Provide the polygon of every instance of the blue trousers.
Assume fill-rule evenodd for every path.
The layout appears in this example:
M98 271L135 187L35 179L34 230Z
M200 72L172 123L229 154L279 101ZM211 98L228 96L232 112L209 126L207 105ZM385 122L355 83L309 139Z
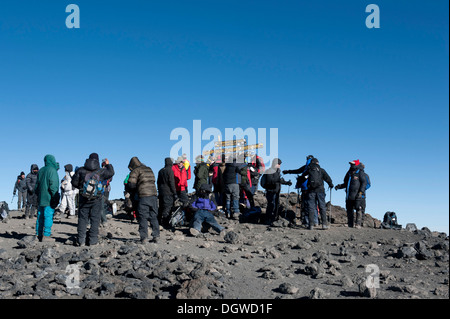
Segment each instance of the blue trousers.
M203 222L205 222L210 225L213 229L219 232L224 229L224 227L220 225L219 225L214 216L212 213L206 210L198 210L195 214L193 220L193 228L201 232Z
M40 206L38 210L36 225L36 234L38 237L45 236L51 236L51 230L53 223L53 217L55 210L53 209L49 206L43 207L45 206Z

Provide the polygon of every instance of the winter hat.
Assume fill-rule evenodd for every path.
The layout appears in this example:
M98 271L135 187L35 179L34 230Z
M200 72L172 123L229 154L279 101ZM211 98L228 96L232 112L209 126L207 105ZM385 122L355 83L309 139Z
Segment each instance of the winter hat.
M66 172L72 172L73 170L73 166L70 164L68 164L64 166Z
M89 155L89 159L95 160L99 161L99 157L97 153L92 153Z
M349 164L353 164L357 166L361 163L360 162L358 158L357 160L356 160L349 162Z

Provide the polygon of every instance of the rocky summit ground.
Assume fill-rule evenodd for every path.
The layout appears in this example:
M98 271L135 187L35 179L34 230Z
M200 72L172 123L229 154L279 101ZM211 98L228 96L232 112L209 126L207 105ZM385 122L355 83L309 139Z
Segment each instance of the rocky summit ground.
M447 234L433 232L427 229L390 230L377 228L377 222L369 221L370 225L361 229L349 228L339 221L344 209L333 206L334 222L328 230L293 227L295 223L285 218L272 225L248 223L228 219L221 215L216 219L227 228L222 237L210 230L197 237L190 236L188 227L180 227L171 231L162 229L160 242L141 244L138 240L138 224L128 219L125 213L119 209L117 216L109 218L107 225L101 229L101 240L97 246L77 247L73 245L76 232L77 218L55 220L53 227L54 243L41 243L34 239L35 219L22 219L23 212L12 211L8 221L0 224L0 298L7 299L74 298L101 299L106 298L185 299L354 299L449 299L449 243ZM120 199L117 203L121 207Z

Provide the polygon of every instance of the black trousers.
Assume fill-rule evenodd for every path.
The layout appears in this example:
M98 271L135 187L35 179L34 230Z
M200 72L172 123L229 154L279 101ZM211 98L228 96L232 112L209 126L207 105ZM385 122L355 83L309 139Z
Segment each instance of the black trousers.
M99 231L99 226L101 221L102 209L102 198L97 199L93 200L86 200L80 196L80 202L79 206L77 231L78 235L78 244L86 244L87 225L90 223L89 237L88 240L90 245L94 245L98 243Z
M174 196L170 194L168 195L161 194L159 197L159 211L158 220L160 224L164 227L168 227L168 224L171 216L170 215L172 208L174 204Z
M348 225L350 227L354 227L356 223L356 225L362 226L363 216L363 200L361 199L357 199L355 200L346 200L346 206ZM356 210L356 222L354 216Z
M141 197L139 201L138 208L138 218L140 239L144 240L148 238L148 222L150 222L152 229L152 237L159 237L160 235L158 217L158 209L157 196L149 196L147 197Z

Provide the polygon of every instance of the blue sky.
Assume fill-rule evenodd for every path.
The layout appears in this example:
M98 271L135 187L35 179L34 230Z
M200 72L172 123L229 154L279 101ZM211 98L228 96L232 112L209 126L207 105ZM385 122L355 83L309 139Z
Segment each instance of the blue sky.
M193 120L202 120L202 128L214 127L224 132L226 128L278 128L278 152L283 161L282 168L293 169L302 166L308 153L315 155L336 184L342 182L350 160L359 159L364 162L373 184L368 193L367 212L381 220L386 211L397 211L400 223L414 222L418 226L448 232L449 224L449 73L449 6L448 1L303 1L42 1L6 1L0 3L0 108L2 112L0 174L0 199L10 203L14 181L20 171L28 172L32 162L42 166L44 156L50 152L63 165L69 163L80 166L92 151L109 158L116 170L111 197L121 198L129 159L136 155L157 173L176 141L169 140L171 131L180 126L192 131ZM381 29L367 29L365 6L373 2L380 7ZM66 5L76 3L80 9L80 29L66 29ZM333 191L332 204L344 206L345 194Z

